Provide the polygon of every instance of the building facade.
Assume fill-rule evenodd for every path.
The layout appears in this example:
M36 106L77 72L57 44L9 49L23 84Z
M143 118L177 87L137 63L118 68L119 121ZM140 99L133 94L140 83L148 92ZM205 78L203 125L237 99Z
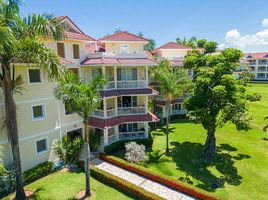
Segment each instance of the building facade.
M92 116L89 120L91 126L97 131L103 133L101 149L105 146L119 140L139 138L144 138L148 137L149 128L148 123L157 120L156 116L148 111L148 96L157 93L148 87L148 66L158 65L154 60L148 59L142 48L149 40L127 33L120 33L103 38L98 41L82 32L67 16L60 17L66 33L66 38L61 41L55 41L51 39L40 39L61 56L61 62L66 68L78 74L80 78L86 81L90 81L95 76L99 74L105 74L109 82L105 90L101 91L103 102L99 109L93 112ZM55 99L53 91L57 83L48 79L46 75L32 65L28 65L15 63L15 71L16 75L21 75L24 81L23 87L24 87L23 95L15 94L14 96L17 107L17 111L19 138L22 167L23 171L31 168L42 162L49 160L56 160L52 148L54 142L67 135L71 137L83 135L83 126L82 119L76 114L69 113L62 102ZM0 131L0 147L3 155L2 159L5 165L12 163L12 153L4 125ZM3 97L1 93L0 103L1 105L1 113L0 113L2 124L5 116Z
M263 81L268 81L268 52L264 52L260 53L245 53L244 55L244 59L249 67L250 67L251 71L255 77L254 80Z

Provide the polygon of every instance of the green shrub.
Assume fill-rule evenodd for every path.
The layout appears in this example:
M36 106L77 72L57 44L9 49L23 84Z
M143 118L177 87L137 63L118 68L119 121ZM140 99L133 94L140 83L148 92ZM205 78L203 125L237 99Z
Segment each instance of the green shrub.
M252 102L255 101L260 101L262 97L261 94L257 93L253 93L255 94L248 94L246 95L246 99Z
M16 170L14 165L11 165L5 169L5 173L4 173L0 175L0 197L12 192L15 191L15 170Z
M163 200L163 198L142 188L131 183L125 180L115 176L102 170L97 168L93 166L91 166L91 171L92 177L93 177L98 180L119 190L124 193L133 197L137 197L134 199L145 200Z
M113 143L110 145L105 147L104 152L105 150L105 153L109 155L114 153L115 152L119 150L121 150L125 149L125 143L127 143L132 141L137 143L138 144L142 144L148 148L152 147L153 141L153 139L150 133L149 136L149 137L145 139L126 140L116 141L118 142Z
M34 181L47 175L54 171L54 164L51 162L47 161L47 162L42 163L31 169L24 172L23 175L24 181L25 183L29 183Z

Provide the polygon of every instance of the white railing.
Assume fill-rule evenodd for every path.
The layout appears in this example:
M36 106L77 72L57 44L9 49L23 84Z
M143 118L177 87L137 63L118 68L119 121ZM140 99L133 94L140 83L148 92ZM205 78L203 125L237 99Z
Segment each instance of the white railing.
M124 88L122 89L129 88L142 88L146 87L146 82L143 80L128 80L124 81L117 81L117 88Z
M172 115L186 114L186 111L184 110L172 110Z
M122 108L118 108L118 115L122 115L135 114L141 114L146 113L146 108L144 107L120 107Z
M94 110L92 114L95 116L100 117L104 117L104 111L102 110L95 110L95 112Z
M107 110L107 117L112 117L116 115L116 109L115 108L113 109Z
M116 135L114 134L110 136L108 136L108 144L110 144L116 140Z
M146 52L130 53L132 52L121 53L105 52L98 52L96 53L91 53L87 54L87 58L147 58L148 56Z
M112 89L116 88L115 85L115 81L108 81L107 86L106 84L106 89Z
M145 132L143 131L137 131L135 132L119 132L119 140L126 140L137 139L141 139L145 138Z

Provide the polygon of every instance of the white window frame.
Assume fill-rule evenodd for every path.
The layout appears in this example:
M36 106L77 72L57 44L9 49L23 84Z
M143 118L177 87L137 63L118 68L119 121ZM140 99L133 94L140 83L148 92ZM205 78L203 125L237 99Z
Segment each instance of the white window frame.
M37 104L31 105L32 113L32 121L36 121L43 120L47 118L46 111L46 105L43 103L39 104ZM35 106L42 106L43 113L43 117L34 118L34 116L33 107L37 107Z
M49 142L48 137L43 137L45 138L41 138L37 140L35 140L35 143L36 155L38 155L48 152L49 148ZM37 149L37 142L42 140L46 140L46 150L45 150L38 152Z
M61 41L58 41L56 44L56 47L57 51L56 52L59 57L60 57L58 54L58 45L57 44L59 43L63 43L64 45L64 58L62 59L66 59L67 55L66 54L67 46L66 48L67 44Z
M27 70L28 80L28 84L33 85L43 84L43 78L42 71L40 69L36 68L28 68ZM39 70L40 72L40 82L30 82L30 75L29 70Z
M129 44L120 44L120 53L129 53L130 48L129 50ZM122 51L122 50L124 46L127 46L128 50L125 52L126 51Z
M78 43L74 43L72 44L73 58L75 60L79 60L81 57L80 45ZM78 50L79 52L78 51L79 57L80 58L74 58L74 50L73 45L78 45Z

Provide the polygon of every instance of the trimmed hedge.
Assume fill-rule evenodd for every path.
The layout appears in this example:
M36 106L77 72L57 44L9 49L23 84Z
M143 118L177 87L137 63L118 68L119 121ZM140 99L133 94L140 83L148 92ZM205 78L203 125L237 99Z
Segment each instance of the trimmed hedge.
M28 183L32 182L49 174L54 171L54 164L52 162L46 161L48 162L41 163L39 164L35 167L24 172L23 175L25 185L27 183Z
M157 175L154 173L142 167L130 164L123 160L112 156L108 156L103 154L100 154L100 158L107 162L108 162L122 168L135 173L139 175L159 183L167 186L176 190L184 193L192 197L202 200L219 200L219 198L212 195L206 192L201 190L182 183L174 180L172 180L162 175Z
M160 197L157 195L135 185L113 175L95 167L96 166L91 166L91 175L96 179L115 188L128 195L135 197L136 199L143 200L164 200L164 198Z
M104 150L106 154L110 155L114 153L119 150L125 149L125 143L130 142L132 141L137 143L138 144L142 144L147 147L152 147L153 141L153 139L150 133L149 136L149 137L145 139L126 140L116 141L118 142L113 143L110 145L105 147Z

